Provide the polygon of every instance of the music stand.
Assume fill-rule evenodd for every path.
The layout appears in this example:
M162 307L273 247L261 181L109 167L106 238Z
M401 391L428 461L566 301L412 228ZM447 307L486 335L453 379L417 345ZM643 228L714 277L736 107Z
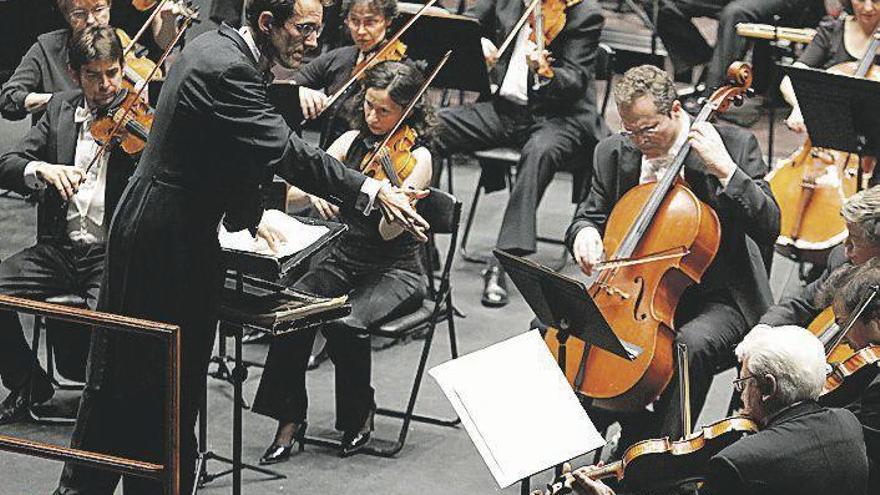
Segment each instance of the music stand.
M792 81L811 141L814 146L854 153L860 156L868 155L877 156L880 149L880 83L871 80L830 73L815 69L789 66L782 67Z

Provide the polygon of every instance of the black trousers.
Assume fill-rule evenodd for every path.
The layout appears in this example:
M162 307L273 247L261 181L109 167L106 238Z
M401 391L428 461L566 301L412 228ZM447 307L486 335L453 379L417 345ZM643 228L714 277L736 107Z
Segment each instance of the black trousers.
M520 107L497 97L493 101L445 108L438 113L443 127L439 134L441 151L446 155L459 152L471 152L499 146L510 146L521 147L521 159L517 166L517 178L507 205L497 240L496 247L521 255L530 254L536 252L537 220L537 208L547 187L559 168L591 167L592 150L597 140L573 117L546 117L531 115L526 107ZM582 162L571 162L584 149Z
M57 244L40 243L19 252L0 263L0 294L42 300L55 296L70 294L81 295L93 309L96 303L103 271L105 250L103 245L81 246L61 242ZM17 390L27 383L34 363L31 349L25 339L18 314L3 310L0 314L0 376L4 385L11 390ZM40 368L38 379L49 380ZM79 357L84 364L86 358L84 354ZM65 348L58 351L65 352Z
M348 293L352 310L350 315L323 326L322 330L327 340L327 351L335 367L336 429L343 431L354 431L361 427L370 411L375 408L374 391L371 385L371 356L370 337L363 332L374 325L406 314L418 308L425 295L425 283L421 275L402 269L367 269L350 264L332 254L295 284L294 288L326 297L336 297ZM280 337L272 341L265 367L253 406L253 411L276 419L281 422L303 423L306 419L308 404L306 377L307 367L317 329L313 328Z
M742 59L748 49L749 39L736 34L736 24L741 23L772 22L773 16L778 15L784 18L790 18L803 11L812 0L660 0L660 7L657 22L658 33L671 58L676 71L681 71L700 64L709 63L706 80L707 87L713 88L725 83L727 67L733 62ZM691 20L696 17L711 17L718 20L716 44L713 50ZM643 0L647 11L653 15L653 0Z
M734 349L749 330L746 320L734 303L725 297L717 297L707 301L681 300L676 315L678 331L674 342L686 344L689 364L691 420L696 421L703 406L716 371L734 366L736 362ZM590 416L600 431L615 421L620 421L622 428L620 447L625 448L640 440L665 437L679 440L683 435L683 425L679 377L676 369L670 383L655 403L653 412L646 411L627 415L614 414L594 408L590 410Z

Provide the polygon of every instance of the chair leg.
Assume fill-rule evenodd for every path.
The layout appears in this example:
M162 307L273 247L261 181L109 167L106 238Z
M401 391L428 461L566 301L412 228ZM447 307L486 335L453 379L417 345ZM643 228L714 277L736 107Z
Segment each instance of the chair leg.
M445 157L444 160L445 165L445 169L447 176L447 189L450 194L454 194L453 191L453 162L451 157Z
M454 305L452 301L452 293L450 289L446 302L447 306L446 311L447 329L449 336L451 357L455 360L458 356L458 352L457 339L455 331L455 314Z
M31 388L28 399L28 413L32 421L41 424L71 425L76 423L76 418L53 417L51 416L43 416L37 413L34 409L35 404L32 402L34 378L38 372L39 362L39 353L40 333L47 327L44 318L37 316L34 321L32 344L33 363L32 364L30 386ZM47 333L47 346L48 344L48 331Z
M468 262L479 263L484 263L488 260L486 258L469 253L467 249L467 244L470 232L472 227L483 186L483 181L482 172L469 210L465 229L462 235L462 241L459 250L462 258Z

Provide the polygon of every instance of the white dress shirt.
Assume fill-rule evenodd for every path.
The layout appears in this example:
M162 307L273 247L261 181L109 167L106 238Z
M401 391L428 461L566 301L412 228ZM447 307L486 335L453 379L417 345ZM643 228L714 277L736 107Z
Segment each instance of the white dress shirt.
M522 27L516 38L508 67L498 93L502 97L518 105L528 105L528 65L526 59L526 49L529 42L529 36L531 32L531 27L527 24Z

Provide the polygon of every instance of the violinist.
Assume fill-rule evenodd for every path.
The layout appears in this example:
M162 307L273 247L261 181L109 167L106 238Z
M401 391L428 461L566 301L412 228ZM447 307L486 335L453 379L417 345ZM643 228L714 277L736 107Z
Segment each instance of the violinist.
M531 38L532 27L527 21L518 33L513 32L528 3L523 1L479 0L466 13L478 20L483 31L483 54L501 83L491 100L444 109L438 114L442 125L438 144L444 154L475 151L500 146L514 146L521 150L521 158L516 167L516 180L506 207L495 247L517 255L529 255L536 251L537 206L557 170L577 168L583 170L585 178L590 176L592 150L596 142L609 133L604 121L597 111L594 72L597 50L604 19L598 3L590 1L570 1L559 7L565 23L553 40L547 40L545 52L540 52ZM501 307L508 303L506 275L493 256L483 273L484 283L481 301L484 306ZM514 36L510 49L499 55L498 49L509 36ZM573 158L586 157L572 164Z
M841 0L848 14L837 18L824 21L819 25L815 36L795 64L795 66L829 69L842 63L858 61L863 58L874 34L880 24L880 3L876 3L871 0ZM806 129L801 111L790 78L786 75L779 88L785 100L792 106L792 111L786 121L788 127L798 133L804 133ZM875 64L880 60L875 54Z
M424 270L420 260L418 243L395 225L388 225L377 211L367 217L349 207L339 208L321 199L297 190L297 195L303 204L313 203L322 215L344 222L349 228L327 257L294 285L295 289L328 297L350 294L351 315L323 326L322 331L327 340L327 349L336 371L337 429L344 432L340 454L344 457L360 451L370 439L375 403L370 377L371 361L370 337L364 333L367 328L418 308L425 295ZM279 421L275 438L260 460L261 465L281 462L289 458L294 443L301 440L306 428L307 397L305 376L316 328L273 339L253 407L253 411L273 418ZM364 160L400 119L406 106L418 92L425 77L409 63L385 61L368 70L355 100L361 108L355 129L345 133L332 144L327 152L354 170L362 170ZM419 102L411 116L403 123L415 133L416 141L410 151L413 168L403 183L419 190L430 185L432 156L425 146L433 138L433 114L426 104Z
M858 421L850 411L822 407L816 402L825 380L825 359L822 344L808 331L797 326L760 328L749 333L736 349L736 355L741 363L740 375L734 382L735 389L740 392L745 407L742 413L759 424L760 431L737 441L709 459L706 467L705 482L698 492L702 495L760 495L779 494L820 495L835 493L857 495L866 493L868 470L865 448ZM602 482L592 480L587 474L590 468L582 468L569 473L566 482L574 484L576 493L609 495L615 493Z
M768 168L753 134L738 128L701 123L691 126L691 120L676 97L673 82L665 72L646 64L629 70L614 88L614 96L622 121L623 131L600 142L597 147L592 185L585 201L580 204L566 235L566 242L583 272L590 276L595 265L604 259L602 235L613 207L626 192L638 185L658 180L686 142L690 142L691 151L684 163L682 178L696 197L713 209L720 222L720 248L698 284L688 287L681 296L674 315L675 341L686 343L690 365L691 405L695 415L700 411L716 370L733 366L733 349L771 303L770 289L762 253L770 251L779 231L779 210L764 178ZM623 426L621 448L641 439L668 436L677 438L683 435L677 374L644 418L607 418L611 422L621 419Z
M251 0L247 7L247 25L238 30L224 24L189 41L169 71L155 111L155 117L143 155L118 204L108 238L106 270L98 308L108 312L172 323L181 327L180 493L190 493L194 482L196 447L194 428L215 335L225 271L217 234L221 221L229 231L250 230L272 246L284 236L262 222L264 185L276 174L307 191L369 215L376 207L423 242L428 225L410 204L427 193L397 188L349 169L329 155L304 143L288 126L268 98L267 76L275 63L294 70L301 62L304 49L316 46L324 9L318 0ZM118 339L99 329L92 341L87 378L72 442L78 448L157 462L164 458L162 375L167 368L162 347L152 339L129 336ZM57 493L112 494L120 475L67 463ZM126 495L157 493L156 482L125 476ZM156 259L173 269L157 270Z
M875 258L861 265L843 267L832 274L826 282L817 302L822 305L833 305L837 322L845 322L858 307L864 295L874 286L880 285L880 259ZM862 424L870 467L870 479L869 486L875 487L880 486L880 375L876 364L865 372L870 374L864 379L854 376L850 377L856 384L855 395L844 400L849 404L845 407L853 412ZM875 298L845 336L851 348L857 350L880 344L880 302Z
M110 24L111 0L57 0L58 7L69 27L40 35L25 55L13 74L0 90L0 115L9 120L19 120L32 113L34 124L38 120L54 93L73 90L77 88L75 81L67 70L69 55L67 49L70 38L87 27L96 25L105 26ZM175 26L175 12L169 4L154 19L152 32L163 33L161 39L167 38L168 26Z
M842 246L835 247L829 254L826 266L819 278L805 286L799 293L787 297L773 306L760 318L759 323L774 326L791 324L805 327L823 311L824 307L817 305L817 299L830 275L839 268L846 266L859 265L880 256L880 200L880 185L859 192L847 199L840 212L846 223L848 235Z
M106 26L92 26L79 31L69 42L71 72L81 89L58 93L50 102L44 115L13 148L0 157L0 187L13 190L23 195L38 194L41 199L38 208L38 243L0 262L0 293L43 300L49 297L67 294L79 294L94 308L103 271L106 238L111 216L136 162L136 158L121 151L108 152L85 173L100 147L90 131L96 111L112 101L121 87L122 69L122 48L114 31ZM41 368L31 377L32 353L24 339L18 316L11 312L1 312L0 321L0 376L11 391L0 410L0 424L21 420L26 415L27 391L33 387L33 401L39 403L51 397L54 389ZM86 356L79 356L84 365Z
M343 86L352 75L356 66L383 46L390 27L398 13L397 0L343 0L342 5L342 16L354 45L338 47L323 53L307 64L298 69L292 78L301 85L299 97L304 117L308 119L316 119L324 110L328 100L328 96ZM351 124L360 110L353 114L347 114L347 103L356 92L353 87L345 95L339 98L333 105L322 129L321 147L325 148L343 133L351 129ZM399 60L400 56L394 56L391 60Z

